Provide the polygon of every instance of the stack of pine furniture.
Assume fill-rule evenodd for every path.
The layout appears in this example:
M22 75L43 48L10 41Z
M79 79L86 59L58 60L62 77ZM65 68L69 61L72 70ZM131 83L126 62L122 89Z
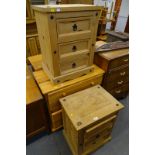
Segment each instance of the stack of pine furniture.
M38 30L39 38L41 46L42 58L42 66L44 70L52 82L56 83L60 83L65 81L70 80L88 73L94 70L93 66L93 62L95 47L96 38L98 23L101 11L101 7L91 5L69 4L67 5L41 5L33 6L34 11Z
M63 113L63 117L64 135L68 143L73 154L74 155L84 155L89 154L94 151L99 147L111 140L111 135L114 124L118 115L118 113L124 106L120 103L113 97L104 89L101 86L97 85L95 86L81 91L60 99L60 101L62 105Z
M33 6L34 11L37 24L38 31L41 48L42 55L40 58L40 66L38 60L36 60L38 56L31 57L29 60L32 65L35 71L36 66L41 70L33 72L34 77L46 101L48 109L48 113L50 117L50 123L51 131L56 131L62 127L62 109L59 100L60 98L76 92L90 87L97 84L101 84L103 77L104 71L97 66L93 65L93 61L95 48L96 37L99 17L100 17L101 7L94 6L92 5L73 4L69 5L43 5ZM35 66L36 63L39 64Z
M38 113L40 109L39 121L37 120L36 122L38 126L34 129L34 133L48 129L48 124L52 132L56 131L64 126L64 134L73 154L78 155L88 154L107 142L111 139L111 133L119 111L123 108L122 104L109 94L110 93L117 98L124 96L128 94L128 64L129 58L128 53L128 49L122 49L95 54L95 60L94 55L97 31L99 18L100 18L102 8L91 5L73 4L71 5L43 5L33 6L38 30L40 45L40 49L42 54L34 56L28 57L29 63L31 64L33 71L33 75L41 93L38 92L39 96L37 101ZM30 125L33 125L33 120L27 119ZM27 117L33 117L30 113ZM101 84L106 89L103 89L100 85ZM32 112L33 115L36 112ZM96 65L92 64L95 62Z

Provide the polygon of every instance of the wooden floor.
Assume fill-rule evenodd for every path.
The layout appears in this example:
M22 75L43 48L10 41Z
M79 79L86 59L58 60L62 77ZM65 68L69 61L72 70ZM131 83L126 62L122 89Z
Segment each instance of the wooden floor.
M116 122L112 135L112 140L104 146L100 148L95 152L90 155L129 155L129 100L127 96L125 99L119 101L126 107L124 109L120 111L119 116ZM34 139L30 142L27 144L26 151L26 155L71 155L70 149L69 148L63 136L62 130L57 131L49 135L45 133Z

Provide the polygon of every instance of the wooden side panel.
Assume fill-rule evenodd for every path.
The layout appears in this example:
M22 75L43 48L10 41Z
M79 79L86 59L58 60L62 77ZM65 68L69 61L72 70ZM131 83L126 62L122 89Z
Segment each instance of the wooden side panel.
M53 67L53 77L59 76L60 75L59 60L60 55L59 57L58 46L57 32L56 21L56 17L55 13L51 13L53 14L49 14L47 15L48 21L48 26L50 38L51 50L50 55L52 55Z
M95 45L96 41L97 33L98 24L101 12L102 11L95 11L92 18L93 24L92 22L93 27L92 32L92 38L91 36L92 40L91 49L92 52L90 54L90 60L89 64L93 64L94 56L95 49Z
M69 141L67 142L71 143L69 145L71 146L72 150L73 153L77 155L78 153L78 133L75 129L73 125L65 112L63 110L63 121L64 119L63 124L65 127L65 133Z
M42 57L44 65L46 65L46 66L51 73L54 74L53 69L53 62L51 45L50 40L49 28L48 23L48 16L47 14L43 14L39 12L35 12L35 15L37 26L39 37L40 44L41 48Z
M95 64L101 68L105 71L109 70L108 69L108 67L109 61L103 58L97 54L95 54L94 59L94 64Z
M33 103L29 105L27 105L26 110L26 137L29 138L40 133L41 132L47 130L46 120L45 116L44 112L45 114L43 103L44 103L42 99L41 101L39 101L35 103Z

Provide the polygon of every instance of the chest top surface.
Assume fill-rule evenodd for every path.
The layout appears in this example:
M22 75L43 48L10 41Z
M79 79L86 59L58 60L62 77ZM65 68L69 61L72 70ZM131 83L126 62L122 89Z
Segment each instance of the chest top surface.
M63 12L78 11L91 11L96 10L100 10L103 8L100 6L91 5L81 4L62 4L60 5L34 5L31 7L35 10L42 12L54 12L52 13L57 12Z
M129 55L129 49L128 48L126 49L114 50L106 52L100 53L99 54L100 56L106 59L110 60L118 58L124 56Z
M61 99L60 100L61 103L68 116L71 120L76 129L78 130L87 126L98 120L103 118L113 113L118 111L124 107L124 106L113 97L104 89L99 85L95 85L97 86L92 87L76 93L68 96Z

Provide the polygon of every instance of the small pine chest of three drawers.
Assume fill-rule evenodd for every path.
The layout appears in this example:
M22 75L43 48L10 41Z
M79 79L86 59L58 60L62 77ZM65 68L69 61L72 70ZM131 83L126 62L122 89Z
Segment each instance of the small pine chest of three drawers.
M92 5L74 4L70 4L66 5L41 5L33 6L34 12L35 10L35 15L41 48L42 55L43 59L43 68L46 73L53 82L58 83L64 82L64 81L73 79L93 71L93 64L94 52L96 37L97 30L99 18L100 17L101 7Z
M111 133L118 114L118 113L124 106L119 102L110 94L104 89L99 85L97 85L92 87L73 94L60 99L63 111L62 110L63 119L64 135L68 143L73 154L74 155L83 155L88 154L94 151L99 147L107 142L111 139Z

